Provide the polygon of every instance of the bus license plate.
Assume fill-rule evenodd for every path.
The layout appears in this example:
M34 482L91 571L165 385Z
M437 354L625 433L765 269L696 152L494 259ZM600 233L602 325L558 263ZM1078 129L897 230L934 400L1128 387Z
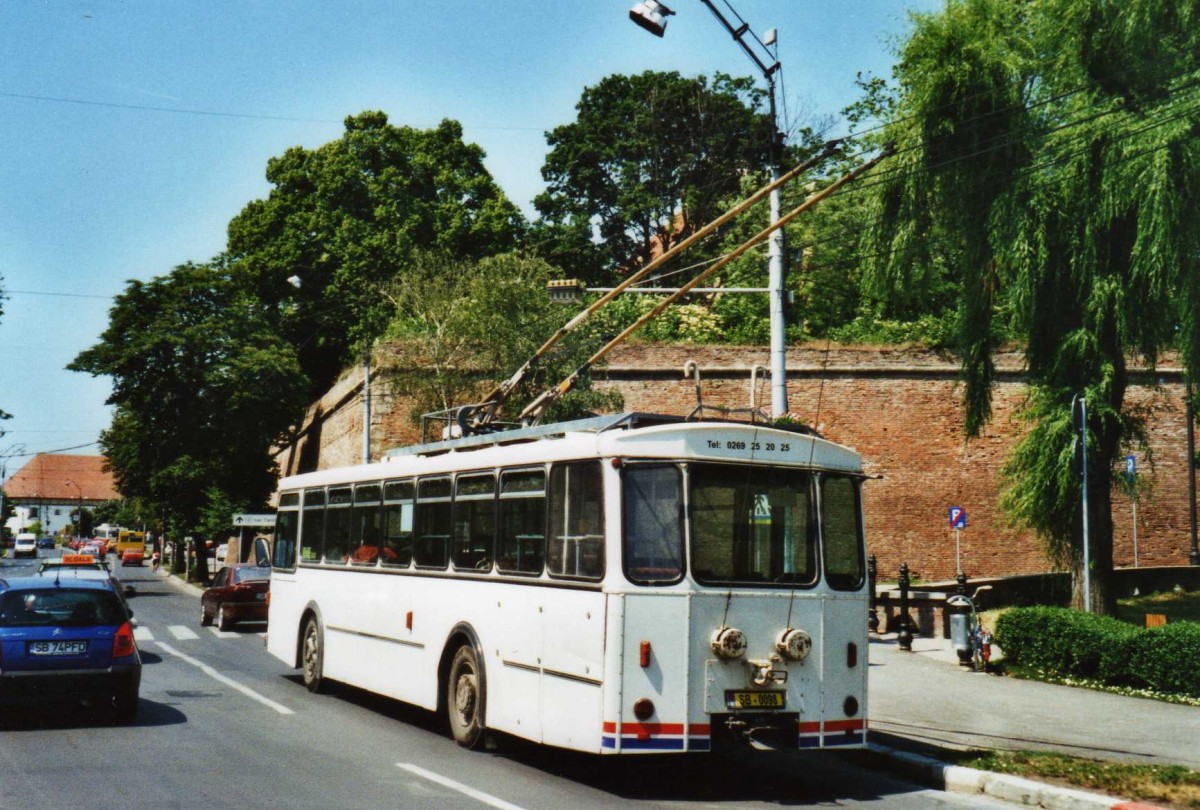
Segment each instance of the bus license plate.
M727 693L727 707L733 709L776 709L785 707L785 693L781 691L764 691L760 692L744 691L732 691Z
M30 655L77 655L86 653L88 648L88 641L39 641L29 643L28 651Z

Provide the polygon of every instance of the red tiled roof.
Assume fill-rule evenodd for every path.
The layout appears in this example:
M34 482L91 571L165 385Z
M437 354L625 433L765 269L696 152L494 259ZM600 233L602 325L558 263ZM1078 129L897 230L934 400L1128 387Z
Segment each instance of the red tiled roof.
M115 487L113 475L103 469L107 459L101 456L38 454L3 484L6 497L12 499L73 500L81 498L86 501L103 501L121 498Z

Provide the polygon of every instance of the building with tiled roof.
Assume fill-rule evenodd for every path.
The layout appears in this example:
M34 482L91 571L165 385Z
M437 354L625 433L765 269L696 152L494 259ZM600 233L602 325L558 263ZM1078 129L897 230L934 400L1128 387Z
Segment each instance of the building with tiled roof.
M120 498L112 474L105 469L106 459L100 456L49 454L38 454L3 483L4 501L14 506L14 515L5 525L13 533L21 531L34 522L40 522L44 534L60 533L68 524L73 525L79 514L79 509L93 507L103 502Z

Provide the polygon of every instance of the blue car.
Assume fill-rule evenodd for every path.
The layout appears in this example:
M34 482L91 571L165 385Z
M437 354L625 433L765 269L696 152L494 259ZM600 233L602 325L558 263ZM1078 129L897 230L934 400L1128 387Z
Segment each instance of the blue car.
M60 581L44 576L0 579L0 705L43 705L53 703L75 703L88 706L110 706L117 722L130 723L136 718L142 664L134 638L130 611L108 581L64 578Z

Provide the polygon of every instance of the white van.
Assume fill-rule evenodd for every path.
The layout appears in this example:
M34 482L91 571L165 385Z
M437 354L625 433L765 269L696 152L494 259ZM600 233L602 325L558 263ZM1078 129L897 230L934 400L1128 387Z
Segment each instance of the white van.
M36 535L28 532L22 532L17 535L15 539L13 558L25 556L37 557L37 550Z

